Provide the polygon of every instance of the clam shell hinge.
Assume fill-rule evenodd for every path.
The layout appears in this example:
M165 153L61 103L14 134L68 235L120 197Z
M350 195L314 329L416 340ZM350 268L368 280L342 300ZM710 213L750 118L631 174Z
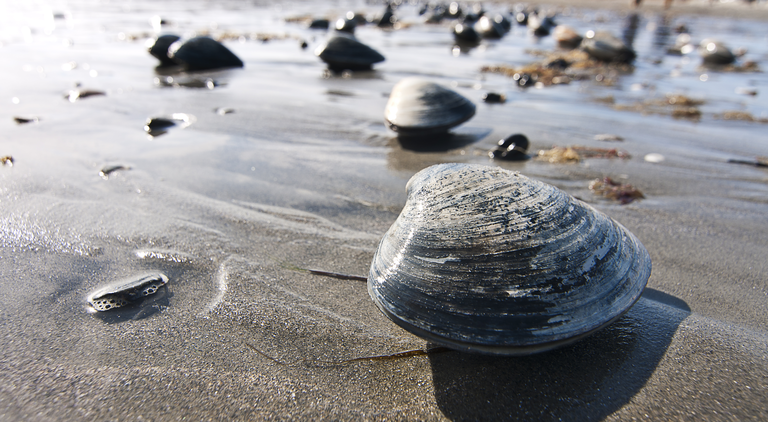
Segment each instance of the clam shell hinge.
M408 199L400 215L381 241L372 263L368 280L369 293L379 308L398 325L427 340L464 351L514 355L535 353L570 343L609 324L630 308L639 298L651 273L651 262L647 250L626 228L589 206L552 186L500 168L477 165L444 164L430 167L416 174L407 184Z

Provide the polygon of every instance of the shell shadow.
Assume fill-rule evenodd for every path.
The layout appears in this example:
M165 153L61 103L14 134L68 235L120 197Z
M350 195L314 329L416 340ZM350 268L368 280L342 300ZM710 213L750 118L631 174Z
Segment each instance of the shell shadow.
M641 389L657 367L679 325L691 312L684 301L655 290L647 289L645 294L624 316L608 327L570 346L537 355L521 357L499 357L452 352L430 355L437 406L447 418L456 421L594 421L603 419L623 406Z
M492 129L470 128L461 128L456 132L447 132L439 134L411 136L398 136L392 139L392 142L400 145L403 149L415 152L444 152L459 149L470 145L483 139L491 133Z
M379 70L372 68L360 68L356 69L342 68L333 68L327 67L323 72L322 78L332 80L343 80L345 81L350 79L359 80L384 80L384 75Z
M95 313L94 316L108 324L114 324L131 320L138 320L147 318L163 311L170 306L170 299L173 295L166 285L157 290L155 294L146 298L142 301L136 304L105 312Z

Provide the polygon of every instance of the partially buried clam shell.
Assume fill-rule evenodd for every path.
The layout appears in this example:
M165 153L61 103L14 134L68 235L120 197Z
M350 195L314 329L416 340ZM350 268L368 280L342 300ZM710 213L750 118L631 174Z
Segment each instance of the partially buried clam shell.
M367 70L371 69L373 64L386 60L379 52L360 42L352 36L348 36L339 34L331 38L316 49L315 54L328 65L328 68L334 71L349 70L355 71L360 70Z
M430 167L416 174L407 184L408 199L400 215L381 241L372 263L368 280L369 293L381 311L401 327L429 341L463 351L511 355L527 354L544 351L571 343L608 325L630 308L639 298L651 272L651 261L645 248L625 227L552 186L503 169L479 165L443 164Z
M475 104L458 93L433 82L414 77L402 79L394 86L385 109L385 119L388 126L397 133L403 135L424 135L444 133L449 129L462 123L474 116L476 109Z
M157 290L168 282L168 277L161 273L149 273L131 279L108 285L96 291L87 297L88 302L95 310L100 312L115 309L128 305L148 296L155 294Z

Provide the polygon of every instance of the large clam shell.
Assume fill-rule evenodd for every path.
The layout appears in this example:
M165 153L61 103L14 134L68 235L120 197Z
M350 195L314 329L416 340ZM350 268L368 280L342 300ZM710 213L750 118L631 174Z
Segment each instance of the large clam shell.
M435 83L416 77L410 77L402 80L394 86L385 109L385 119L388 126L397 133L403 135L424 135L441 133L470 119L475 114L476 108L474 103L458 93Z
M651 261L645 248L626 228L587 205L552 186L500 168L479 165L443 164L430 167L414 175L407 184L408 199L400 215L381 241L372 263L368 280L369 293L379 308L397 324L417 335L441 345L465 351L512 355L528 354L548 350L574 341L606 326L626 311L638 300L651 272Z

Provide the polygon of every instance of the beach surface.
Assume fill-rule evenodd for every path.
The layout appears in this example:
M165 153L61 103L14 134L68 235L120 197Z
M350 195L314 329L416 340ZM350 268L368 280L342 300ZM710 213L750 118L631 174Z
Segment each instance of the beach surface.
M397 7L398 27L359 26L355 36L387 58L371 71L332 75L312 51L332 32L306 28L306 18L338 18L350 9L372 15L385 9L382 3L355 1L320 2L160 1L57 1L2 4L0 40L4 85L0 91L0 156L11 156L0 168L0 397L0 421L767 421L768 414L768 168L735 162L768 157L768 36L764 33L767 4L674 3L668 12L651 0L632 10L627 2L549 2L558 22L579 31L600 30L631 37L638 56L631 71L610 71L559 85L521 88L509 75L481 71L488 66L524 66L557 49L551 37L533 38L519 25L502 38L465 50L455 48L450 23L424 24L413 5ZM370 299L365 282L320 276L306 268L366 277L378 243L404 206L406 181L423 168L448 161L498 166L557 186L623 224L647 247L654 267L642 298L616 323L568 347L533 356L501 357L441 351L396 358L391 354L435 348L389 321ZM456 90L477 104L477 114L438 144L425 149L406 145L384 125L383 112L392 87L401 79L415 74ZM243 68L170 76L154 69L159 62L147 53L146 40L166 33L214 36L245 62ZM622 150L629 158L587 158L570 163L498 161L487 156L499 140L516 132L528 136L531 156L558 145ZM163 272L169 283L138 306L100 313L88 308L87 295L115 281L134 279L147 272ZM738 70L703 70L697 53L668 55L682 25L696 42L713 37L742 52ZM592 193L590 182L607 177L636 187L645 196L626 205ZM674 115L670 94L697 100L698 115ZM152 117L175 119L178 125L153 138L142 127ZM505 94L504 104L483 103L487 91ZM485 3L487 9L507 12L512 3Z

